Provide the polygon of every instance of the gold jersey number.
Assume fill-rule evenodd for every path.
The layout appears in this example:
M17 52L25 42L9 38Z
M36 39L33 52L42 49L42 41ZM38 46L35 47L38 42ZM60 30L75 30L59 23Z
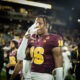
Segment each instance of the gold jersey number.
M11 64L16 64L16 60L15 57L9 57L10 63Z
M59 40L58 42L58 46L61 46L62 48L63 44L63 40Z
M44 50L42 47L36 47L35 49L34 45L32 48L31 46L30 53L30 54L32 58L32 63L38 64L42 64L44 61L44 56L43 58Z

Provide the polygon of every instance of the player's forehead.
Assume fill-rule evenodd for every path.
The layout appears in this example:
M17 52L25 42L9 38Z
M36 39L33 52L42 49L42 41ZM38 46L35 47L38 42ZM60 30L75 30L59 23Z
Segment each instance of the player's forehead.
M11 41L10 44L11 45L13 45L15 43Z
M36 19L36 20L39 24L39 22L43 23L43 18L39 18L41 17L37 18Z

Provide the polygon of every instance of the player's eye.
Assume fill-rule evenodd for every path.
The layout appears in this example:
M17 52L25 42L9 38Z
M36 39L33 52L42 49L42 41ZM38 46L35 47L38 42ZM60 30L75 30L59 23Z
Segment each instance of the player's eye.
M39 25L42 25L44 23L39 23Z

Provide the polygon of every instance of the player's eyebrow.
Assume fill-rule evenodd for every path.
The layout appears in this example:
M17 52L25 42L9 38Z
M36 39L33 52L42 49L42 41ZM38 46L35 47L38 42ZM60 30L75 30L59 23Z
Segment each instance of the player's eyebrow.
M42 22L37 22L40 24L45 24Z

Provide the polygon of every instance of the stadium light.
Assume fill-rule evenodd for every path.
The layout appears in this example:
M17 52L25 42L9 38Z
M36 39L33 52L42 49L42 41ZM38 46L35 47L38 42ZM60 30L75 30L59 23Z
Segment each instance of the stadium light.
M80 19L78 19L79 24L80 23Z
M6 1L16 3L27 5L32 6L39 7L47 9L51 9L52 7L52 5L51 4L47 4L38 2L31 1L19 0L4 0Z

